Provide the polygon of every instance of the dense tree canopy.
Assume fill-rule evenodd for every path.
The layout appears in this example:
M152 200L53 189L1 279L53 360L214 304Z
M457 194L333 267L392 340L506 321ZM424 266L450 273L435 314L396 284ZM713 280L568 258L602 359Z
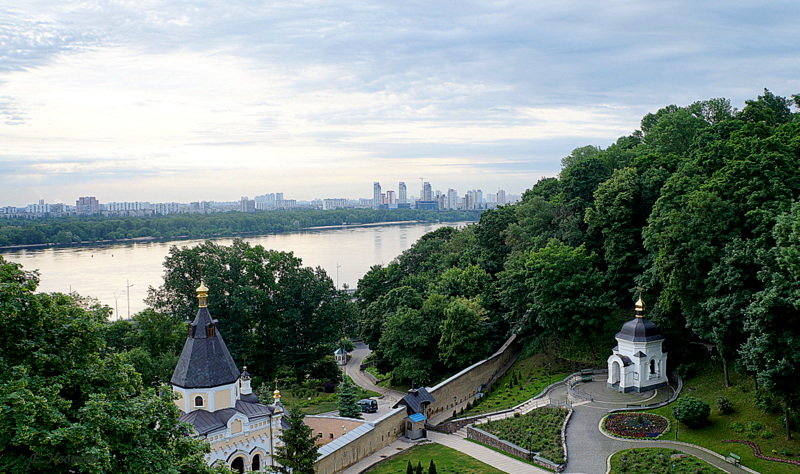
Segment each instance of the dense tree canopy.
M35 219L0 219L0 246L47 244L63 244L143 238L154 238L161 239L222 237L295 231L317 226L335 226L345 224L363 224L379 222L407 221L446 222L475 219L478 211L438 211L407 209L360 209L316 210L306 209L302 210L281 210L250 213L233 212L202 214L179 214L139 217L70 216Z
M125 358L108 350L104 337L108 310L71 295L35 293L38 277L0 258L0 369L0 469L4 472L208 472L203 455L209 448L203 441L187 437L187 426L178 423L179 412L172 400L172 391L168 387L144 385L134 367L124 362Z
M512 330L519 330L523 339L568 338L576 334L592 340L604 333L603 345L614 343L606 328L619 328L621 314L630 315L635 286L643 287L649 315L665 331L672 368L680 362L691 342L710 343L725 372L733 362L755 374L760 384L779 396L787 413L800 407L800 357L799 241L800 210L800 115L789 108L800 105L800 94L791 101L767 91L737 111L726 98L714 98L684 106L670 105L643 117L640 129L604 149L592 146L578 148L563 160L558 178L544 178L524 193L521 202L482 213L479 223L458 231L442 229L429 235L385 267L375 267L359 282L359 328L366 341L376 347L379 366L401 379L438 378L493 351ZM440 311L423 311L429 301L439 301ZM401 354L406 351L417 360L410 369ZM410 375L422 365L425 373ZM456 307L461 325L454 323ZM454 349L460 343L468 350Z
M323 366L334 363L327 356L334 351L338 342L352 324L354 315L352 305L346 296L335 289L332 281L321 268L302 267L301 260L291 253L268 250L236 239L229 247L208 241L195 247L172 248L165 262L164 284L159 288L151 288L147 303L159 311L182 320L192 320L197 310L196 289L202 279L210 290L208 304L210 313L220 321L220 328L231 354L240 365L249 365L253 374L270 379L277 375L298 380L307 375L318 376L332 372Z

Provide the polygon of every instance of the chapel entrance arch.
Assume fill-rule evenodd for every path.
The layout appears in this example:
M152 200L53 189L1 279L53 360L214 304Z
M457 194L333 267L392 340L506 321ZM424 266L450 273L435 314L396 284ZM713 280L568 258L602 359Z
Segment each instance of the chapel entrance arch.
M613 361L611 367L611 385L615 385L620 383L620 375L621 369L620 365L618 361Z

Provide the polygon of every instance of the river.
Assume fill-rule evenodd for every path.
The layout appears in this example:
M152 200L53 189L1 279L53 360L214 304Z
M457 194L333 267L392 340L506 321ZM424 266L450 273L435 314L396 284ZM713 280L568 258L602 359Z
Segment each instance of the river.
M63 247L7 251L0 254L7 260L22 264L25 270L39 270L41 280L39 291L76 292L84 296L93 297L112 308L114 318L125 318L145 308L144 299L150 286L156 287L162 284L164 258L172 245L191 247L205 240L201 239L117 244L97 246ZM271 249L292 252L303 261L304 266L322 267L339 287L355 288L359 279L374 265L388 263L418 240L424 234L444 226L464 227L468 222L451 223L415 223L311 230L296 232L244 237L245 242ZM211 239L220 244L231 244L232 238Z

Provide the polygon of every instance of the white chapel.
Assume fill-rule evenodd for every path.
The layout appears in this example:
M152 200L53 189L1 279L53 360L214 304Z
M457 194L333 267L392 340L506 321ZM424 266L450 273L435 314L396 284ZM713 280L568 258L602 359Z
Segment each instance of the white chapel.
M662 387L668 384L667 375L667 355L662 349L664 338L656 324L644 318L644 303L640 296L635 307L635 318L625 323L615 337L618 345L613 349L612 354L608 359L608 387L621 392L642 392Z

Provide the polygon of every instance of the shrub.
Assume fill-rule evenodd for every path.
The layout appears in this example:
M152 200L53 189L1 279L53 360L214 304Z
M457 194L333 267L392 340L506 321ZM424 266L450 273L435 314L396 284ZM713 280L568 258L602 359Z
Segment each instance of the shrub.
M746 429L745 425L743 423L739 422L733 422L729 424L729 428L737 433L743 433Z
M779 399L775 395L768 391L764 390L757 390L755 397L755 405L763 411L767 413L781 413L781 407Z
M679 365L675 370L677 374L683 379L685 380L692 377L697 371L697 363L687 363Z
M757 432L763 429L764 427L763 423L757 422L748 422L747 425L747 429L753 432Z
M768 430L765 430L761 432L761 438L764 439L770 439L774 437L775 435L772 431Z
M729 399L725 397L717 398L717 406L721 414L729 414L733 412L733 407Z
M700 399L692 397L684 397L679 400L673 410L673 414L677 420L691 428L698 428L703 426L707 423L710 412L710 408L707 403Z

